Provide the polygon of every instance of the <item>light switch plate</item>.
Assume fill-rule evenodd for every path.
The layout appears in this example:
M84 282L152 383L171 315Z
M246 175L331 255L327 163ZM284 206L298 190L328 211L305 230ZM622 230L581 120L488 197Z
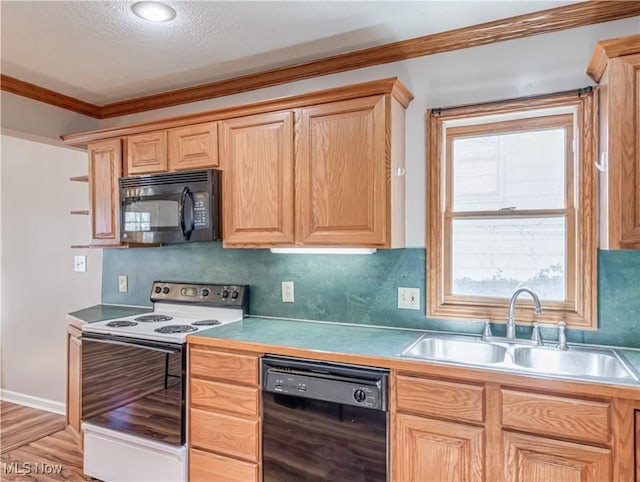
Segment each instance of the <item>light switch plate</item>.
M398 309L405 309L420 310L420 288L414 288L398 287Z
M86 266L86 256L82 255L77 255L75 256L74 257L74 271L77 272L85 272L87 271Z

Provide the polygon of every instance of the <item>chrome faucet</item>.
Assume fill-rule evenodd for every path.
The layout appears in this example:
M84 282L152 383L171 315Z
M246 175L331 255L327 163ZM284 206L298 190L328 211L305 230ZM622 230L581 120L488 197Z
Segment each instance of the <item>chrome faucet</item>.
M535 306L535 314L541 314L542 312L540 301L537 295L531 290L527 288L520 288L513 293L509 303L508 314L506 337L508 339L515 339L515 326L514 311L515 305L517 298L521 293L525 292L531 295L533 299Z

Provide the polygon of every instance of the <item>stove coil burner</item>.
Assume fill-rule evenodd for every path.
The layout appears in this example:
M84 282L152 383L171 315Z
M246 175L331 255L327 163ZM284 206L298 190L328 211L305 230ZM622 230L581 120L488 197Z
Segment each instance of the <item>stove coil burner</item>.
M190 332L197 331L197 328L192 326L186 325L170 325L164 326L153 330L158 333L166 334L170 334L185 333Z
M135 326L139 323L133 322L135 321L121 320L115 320L117 321L112 321L107 323L106 326L111 327L128 327Z
M210 319L206 320L199 320L192 323L191 324L195 326L213 326L221 324L222 323L218 320L214 319Z
M145 315L135 318L136 321L145 322L158 322L169 321L173 319L173 317L167 315L151 314L149 315Z

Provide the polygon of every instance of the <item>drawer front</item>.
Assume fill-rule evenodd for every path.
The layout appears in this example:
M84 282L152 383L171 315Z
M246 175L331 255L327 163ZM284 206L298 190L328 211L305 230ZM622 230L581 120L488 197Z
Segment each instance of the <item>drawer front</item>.
M429 380L399 375L396 382L397 410L407 412L452 419L456 421L466 421L480 423L484 422L484 387L436 380Z
M593 442L605 443L609 442L610 428L610 409L609 404L584 400L527 393L502 389L502 423L504 427L531 432Z
M190 449L189 454L189 481L194 482L259 482L259 473L257 464L241 461L194 449Z
M255 418L259 417L259 390L255 388L231 385L224 383L191 378L190 385L190 398L191 406L209 409Z
M211 379L226 380L234 383L245 384L258 387L259 358L254 356L228 353L191 347L190 352L190 376Z
M232 416L205 411L200 409L192 408L190 412L190 445L195 448L200 448L243 459L252 462L259 462L259 435L260 426L259 421L239 418Z

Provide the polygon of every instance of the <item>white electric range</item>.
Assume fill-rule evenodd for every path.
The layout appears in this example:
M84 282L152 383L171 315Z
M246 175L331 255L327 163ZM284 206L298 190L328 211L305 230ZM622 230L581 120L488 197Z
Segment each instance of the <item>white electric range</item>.
M245 285L228 285L185 283L155 281L151 289L153 312L83 325L82 344L82 412L84 439L84 474L106 481L185 481L187 476L186 421L187 356L186 335L242 320L249 307L249 287Z

